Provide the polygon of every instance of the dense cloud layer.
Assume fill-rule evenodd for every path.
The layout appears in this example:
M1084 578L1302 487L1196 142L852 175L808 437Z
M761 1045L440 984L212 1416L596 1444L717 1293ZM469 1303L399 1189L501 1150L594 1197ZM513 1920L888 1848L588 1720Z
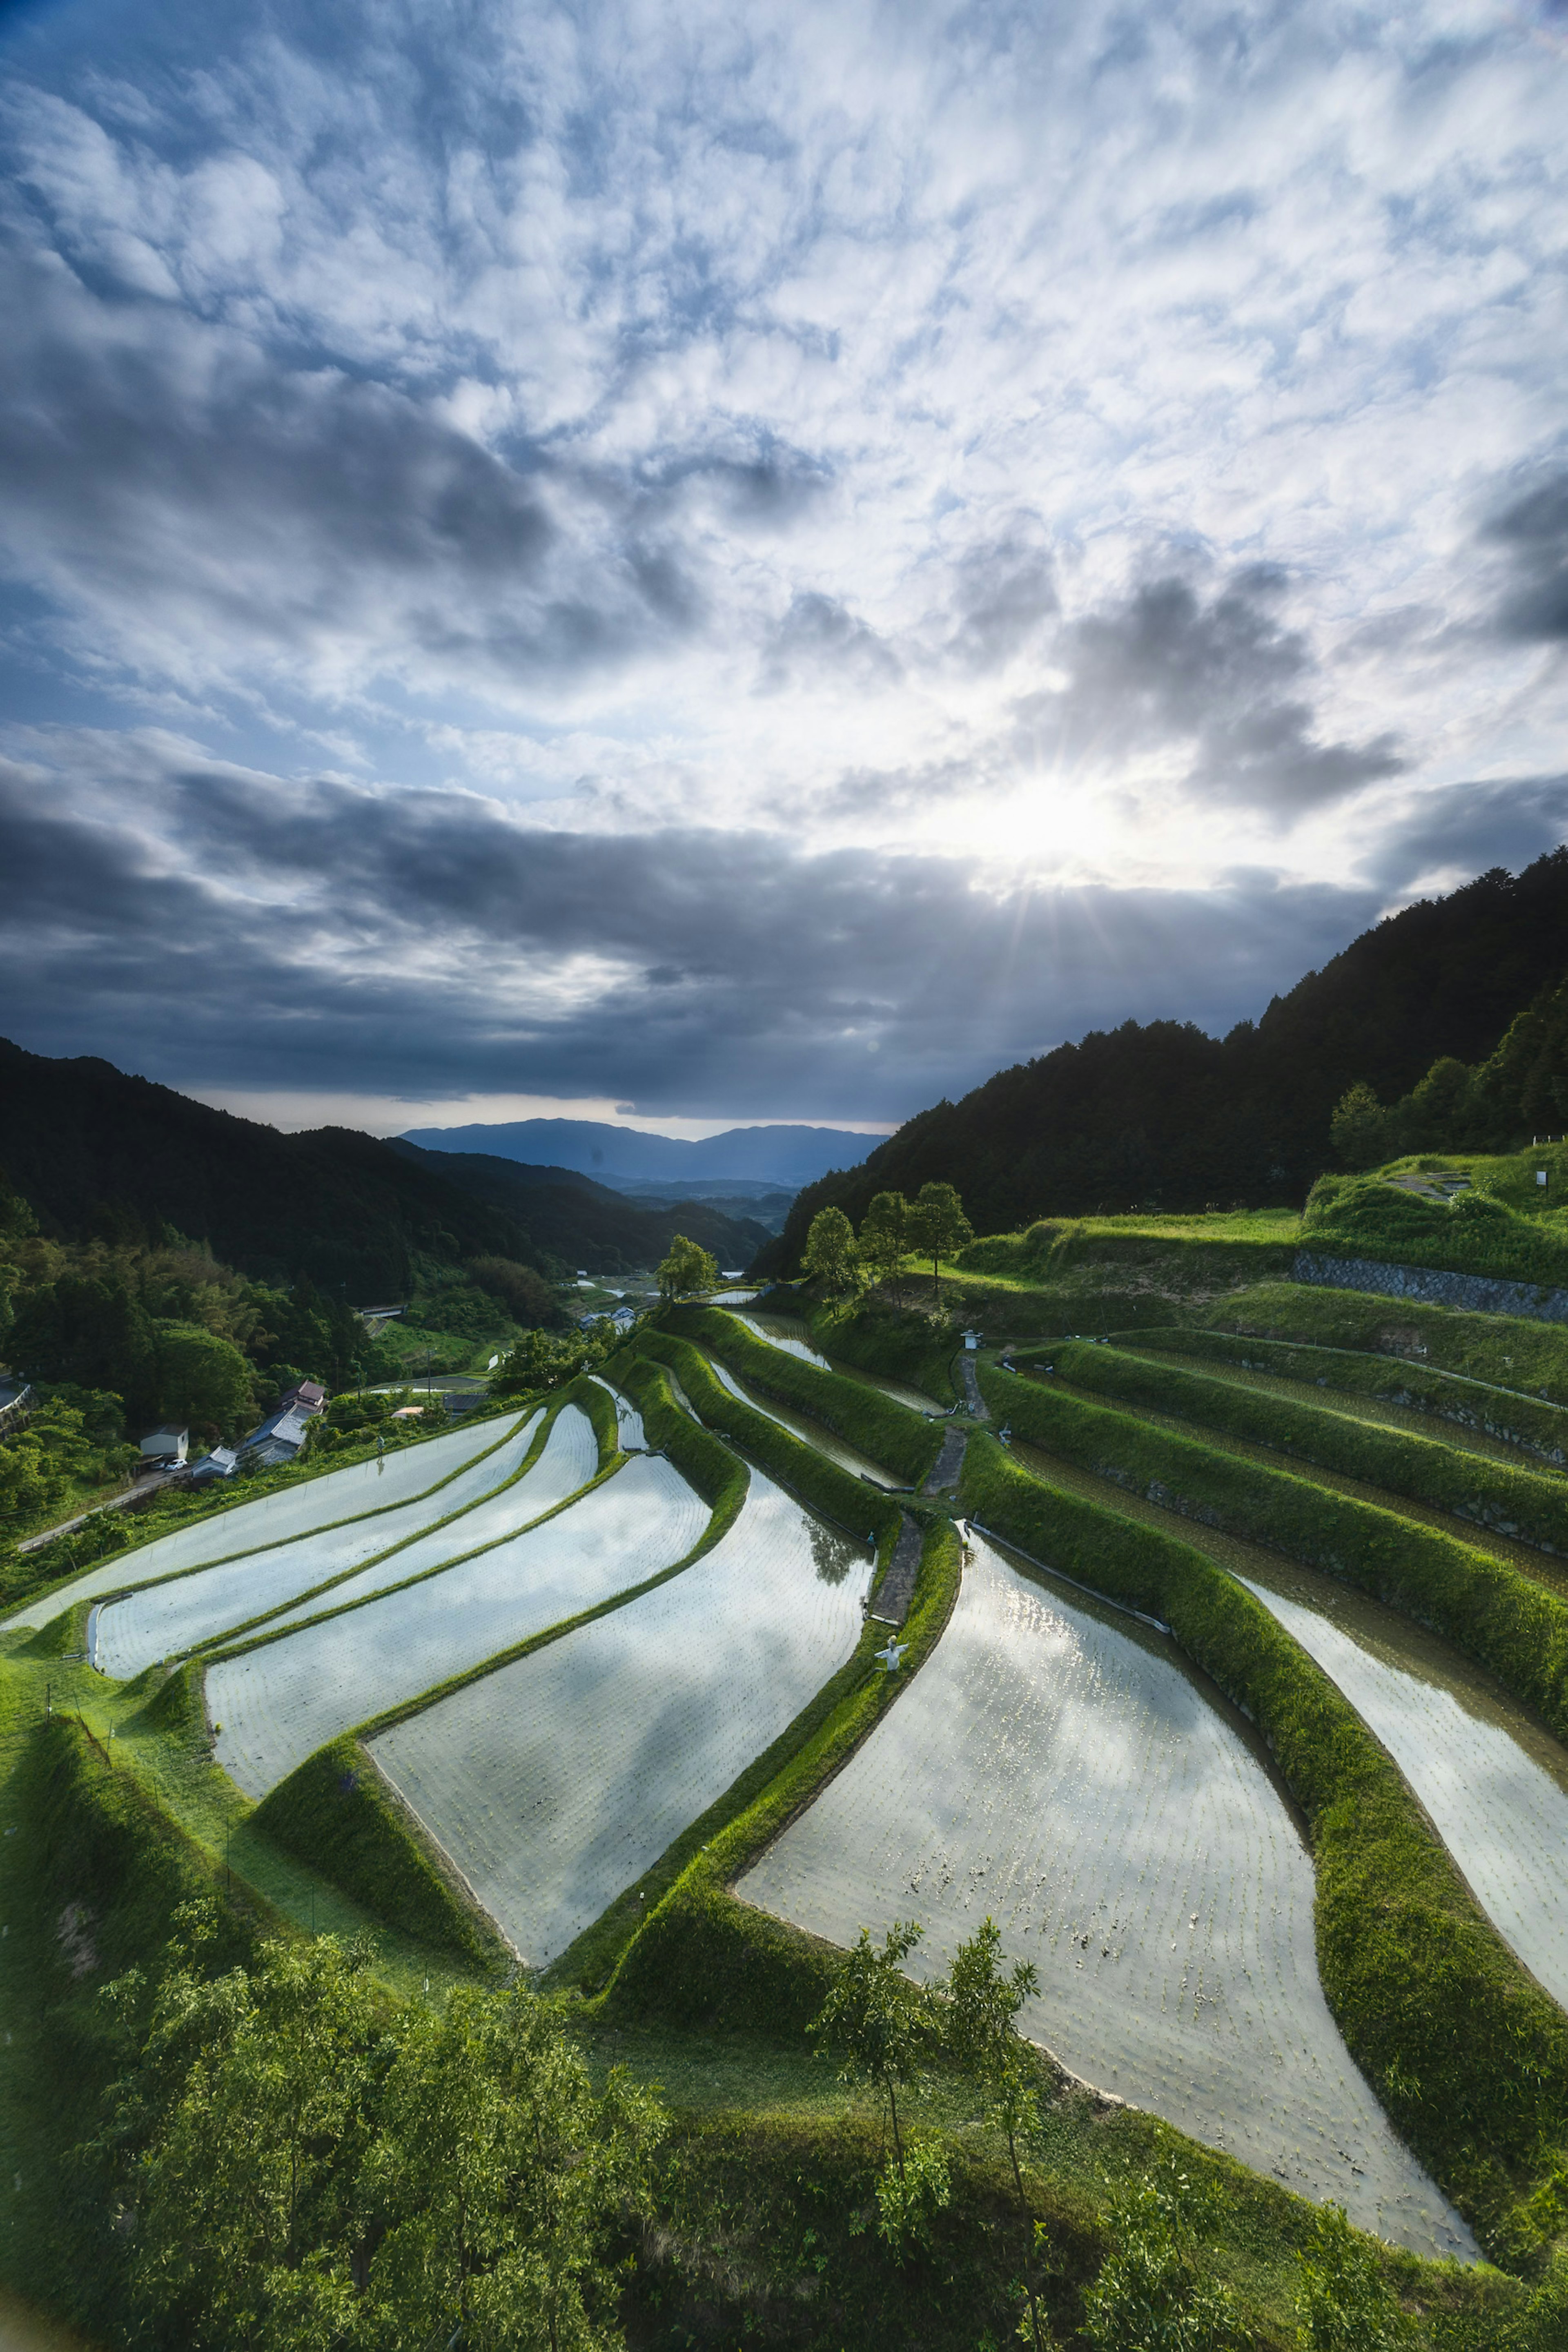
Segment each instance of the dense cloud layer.
M98 1051L204 1085L612 1095L670 1114L891 1118L1091 1023L1167 1012L1226 1026L1407 893L1529 856L1562 835L1568 533L1559 375L1568 52L1552 12L1428 0L1396 7L988 8L616 0L127 10L77 0L9 18L0 126L0 665L11 719L6 818L28 911L4 946L37 1045Z
M580 834L539 830L497 803L451 790L383 793L331 781L305 784L201 762L165 740L137 743L134 765L109 774L87 740L66 766L0 767L0 853L19 911L0 942L0 1000L16 1009L23 1043L51 1053L82 1048L198 1087L334 1088L426 1097L491 1092L612 1097L650 1114L886 1118L1092 1025L1181 1013L1218 1030L1249 1015L1375 918L1379 893L1239 873L1202 892L1049 887L956 858L855 847L810 854L760 830ZM1568 822L1568 780L1531 788L1532 827L1517 835L1521 860Z

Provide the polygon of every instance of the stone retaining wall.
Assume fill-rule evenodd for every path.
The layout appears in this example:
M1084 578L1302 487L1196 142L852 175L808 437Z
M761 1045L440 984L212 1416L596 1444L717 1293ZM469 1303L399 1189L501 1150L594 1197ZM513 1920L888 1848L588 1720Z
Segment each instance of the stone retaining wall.
M1447 1271L1300 1252L1293 1262L1292 1279L1298 1283L1373 1293L1477 1312L1568 1324L1568 1290Z

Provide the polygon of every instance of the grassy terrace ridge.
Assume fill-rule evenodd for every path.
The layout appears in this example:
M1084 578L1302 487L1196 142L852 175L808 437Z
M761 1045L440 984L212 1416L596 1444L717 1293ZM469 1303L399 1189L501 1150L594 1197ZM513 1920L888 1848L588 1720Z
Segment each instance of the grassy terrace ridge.
M1379 1427L1325 1407L1295 1402L1111 1347L1067 1341L1051 1351L1057 1372L1076 1387L1116 1402L1167 1412L1197 1427L1248 1439L1322 1469L1341 1472L1538 1547L1560 1558L1568 1557L1568 1481L1507 1466L1445 1445L1440 1439Z
M711 1307L676 1309L667 1319L667 1328L699 1343L763 1395L810 1416L914 1488L920 1485L935 1463L941 1445L941 1428L896 1401L831 1370L824 1370L757 1336L737 1317Z
M1235 1336L1273 1339L1382 1356L1416 1359L1411 1370L1433 1369L1568 1408L1568 1328L1381 1296L1281 1282L1244 1287L1223 1300L1211 1301L1193 1318L1197 1327Z
M671 1370L703 1423L724 1433L776 1482L858 1541L873 1540L879 1554L895 1540L899 1522L896 1506L882 1491L865 1484L816 1453L780 1424L729 1393L718 1381L697 1347L674 1331L647 1328L636 1334L635 1350Z
M220 1522L229 1512L375 1459L374 1433L361 1449L340 1451L317 1460L280 1465L243 1480L238 1492L227 1484L201 1490L180 1490L168 1497L167 1516L161 1501L124 1531L128 1539L92 1558L73 1559L63 1567L51 1557L47 1573L14 1588L7 1576L0 1575L0 1614L13 1615L16 1609L65 1589L107 1557L126 1559L127 1582L114 1591L128 1591L140 1583L168 1580L234 1561L272 1548L277 1538L269 1537L198 1563L195 1569L172 1571L169 1579L137 1575L135 1560L147 1548L198 1521ZM511 1401L471 1418L501 1421L490 1446L480 1449L423 1491L435 1494L502 1444L518 1418L533 1409L538 1399L527 1399L520 1406ZM398 1502L372 1505L307 1531L318 1535L397 1509L422 1498L417 1493ZM57 1550L57 1544L21 1557L23 1564ZM430 1444L452 1431L423 1433L411 1444ZM126 1514L119 1512L102 1516L124 1520ZM403 1444L389 1450L399 1454L409 1449Z
M1174 1509L1308 1564L1371 1594L1439 1634L1498 1677L1506 1689L1561 1739L1568 1735L1568 1602L1457 1538L1312 1483L1298 1473L1264 1467L1022 1376L1002 1374L988 1365L980 1370L981 1389L995 1415L1045 1449Z
M1140 1351L1166 1350L1213 1364L1301 1382L1345 1399L1393 1406L1483 1434L1555 1471L1568 1470L1568 1408L1493 1388L1490 1384L1386 1354L1371 1356L1329 1345L1250 1338L1230 1332L1175 1328L1115 1335Z
M1562 1147L1546 1147L1502 1160L1467 1154L1452 1160L1398 1160L1367 1176L1324 1176L1314 1186L1302 1220L1301 1244L1306 1249L1553 1287L1568 1286L1568 1223L1560 1208L1568 1163ZM1471 1177L1470 1188L1448 1203L1417 1189L1424 1175L1449 1170ZM1537 1169L1548 1172L1548 1187L1534 1187ZM1553 1204L1541 1211L1535 1204L1541 1197Z
M821 1303L784 1287L756 1301L759 1310L806 1316L811 1342L823 1354L863 1373L903 1381L942 1407L958 1401L952 1376L954 1336L946 1319L873 1296L846 1304Z
M1349 2047L1404 2135L1500 2262L1527 2260L1568 2226L1568 2019L1521 1965L1480 1912L1386 1753L1322 1672L1249 1592L1189 1546L1031 1476L984 1431L971 1436L960 1485L960 1507L1038 1561L1169 1624L1181 1649L1258 1725L1310 1824L1316 1868L1317 1949L1324 1991Z

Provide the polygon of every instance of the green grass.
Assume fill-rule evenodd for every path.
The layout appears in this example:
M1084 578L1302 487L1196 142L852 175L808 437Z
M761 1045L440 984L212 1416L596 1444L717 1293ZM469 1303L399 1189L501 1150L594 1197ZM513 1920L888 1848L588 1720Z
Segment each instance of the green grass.
M1437 1369L1568 1408L1568 1328L1354 1292L1281 1282L1247 1287L1192 1316L1193 1324L1222 1332L1414 1359L1410 1369Z
M709 1307L675 1309L666 1328L698 1343L758 1392L812 1418L911 1487L918 1487L933 1465L941 1445L941 1431L927 1419L878 1391L809 1363L759 1338L737 1317Z
M1170 1507L1302 1561L1375 1596L1437 1633L1490 1672L1560 1738L1568 1734L1568 1601L1460 1539L1281 1469L1263 1466L1023 1376L1008 1377L985 1365L979 1380L993 1413L1050 1451Z
M809 1507L859 1540L873 1530L879 1549L895 1540L898 1524L897 1508L886 1496L818 1454L795 1434L726 1390L695 1346L674 1331L653 1328L638 1333L635 1351L670 1369L702 1422L730 1438L750 1460Z
M787 1290L778 1294L779 1311L795 1313L808 1309L810 1339L821 1352L862 1371L906 1383L943 1406L957 1402L951 1371L956 1339L948 1322L911 1307L898 1307L873 1295L845 1305L821 1305ZM758 1303L765 1307L775 1302L766 1299Z
M1360 1354L1330 1346L1250 1338L1220 1331L1195 1331L1177 1328L1130 1335L1140 1349L1169 1349L1185 1356L1315 1387L1351 1404L1364 1400L1475 1432L1558 1470L1568 1468L1568 1410L1396 1357Z
M1348 2045L1401 2130L1498 2259L1529 2259L1568 2227L1568 2020L1520 1965L1474 1903L1391 1761L1330 1681L1250 1594L1187 1544L1030 1475L983 1431L969 1440L959 1493L964 1510L1037 1559L1169 1625L1181 1647L1259 1727L1311 1826L1317 1877L1316 1938L1323 1990Z
M1568 1223L1560 1209L1528 1216L1479 1185L1448 1205L1392 1184L1382 1173L1366 1177L1322 1178L1313 1189L1302 1223L1301 1246L1312 1252L1445 1270L1550 1287L1568 1286Z
M1339 1472L1568 1558L1568 1483L1457 1451L1438 1439L1382 1428L1322 1407L1298 1403L1111 1348L1069 1341L1053 1349L1057 1375L1111 1402L1166 1412L1203 1429L1247 1439L1320 1468Z

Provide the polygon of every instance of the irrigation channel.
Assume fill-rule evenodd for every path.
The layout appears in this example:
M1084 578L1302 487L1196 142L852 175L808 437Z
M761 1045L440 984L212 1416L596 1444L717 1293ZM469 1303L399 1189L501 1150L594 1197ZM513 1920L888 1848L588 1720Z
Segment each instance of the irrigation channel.
M927 1931L911 1963L934 1975L988 1914L1001 1928L1005 1951L1037 1963L1041 1984L1019 2021L1070 2070L1314 2199L1336 2199L1359 2224L1424 2252L1474 2256L1471 2233L1395 2134L1348 2053L1324 2001L1315 1966L1312 1865L1292 1812L1249 1729L1160 1635L1023 1571L993 1542L973 1533L958 1604L936 1653L850 1763L737 1885L742 1898L841 1945L910 1916Z

